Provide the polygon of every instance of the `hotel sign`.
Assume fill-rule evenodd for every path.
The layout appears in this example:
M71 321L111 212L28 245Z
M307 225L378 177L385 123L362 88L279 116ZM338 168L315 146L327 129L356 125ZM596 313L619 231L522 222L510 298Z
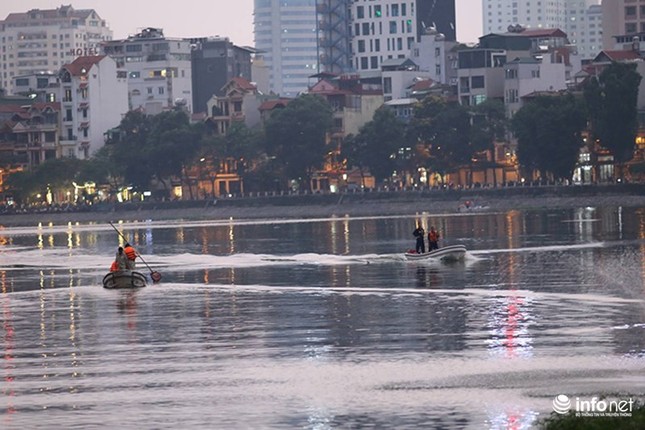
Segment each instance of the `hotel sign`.
M72 56L96 56L100 55L99 49L95 48L77 48L75 49L71 49L68 53Z

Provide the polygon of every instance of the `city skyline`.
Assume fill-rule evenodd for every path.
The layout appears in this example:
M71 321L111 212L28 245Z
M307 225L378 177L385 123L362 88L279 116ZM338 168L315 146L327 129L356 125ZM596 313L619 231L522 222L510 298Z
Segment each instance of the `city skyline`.
M212 7L212 3L205 0L183 0L181 10L171 9L150 0L139 0L135 2L123 0L113 0L106 4L96 0L71 0L63 3L70 4L76 9L93 9L105 20L112 31L114 39L123 39L135 34L144 28L150 27L161 28L167 37L199 37L218 36L227 37L238 46L254 46L253 25L253 0L235 1L233 5ZM481 35L482 27L481 0L456 0L457 24L457 37L460 42L475 43ZM20 3L0 2L0 20L4 20L11 13L23 13L33 9L55 9L63 4L60 0L24 0ZM160 11L146 18L149 11ZM203 12L203 10L213 10L213 15Z

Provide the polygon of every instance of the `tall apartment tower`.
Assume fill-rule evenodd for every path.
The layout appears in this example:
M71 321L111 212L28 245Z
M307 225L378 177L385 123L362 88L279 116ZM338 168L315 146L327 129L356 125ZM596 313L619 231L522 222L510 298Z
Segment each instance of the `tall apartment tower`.
M352 33L351 44L354 69L359 72L364 71L380 70L381 63L389 59L408 57L415 42L419 42L422 35L426 34L428 29L433 28L445 36L446 40L454 41L456 37L455 10L455 0L354 0L351 5L351 29Z
M602 3L603 25L603 48L607 50L611 50L615 48L616 43L615 36L635 36L639 33L645 33L645 1L641 0L604 0Z
M146 28L139 33L126 39L109 41L103 45L104 53L114 59L118 68L127 70L129 106L131 110L142 109L149 114L154 115L179 105L183 106L192 113L192 83L191 44L190 39L169 38L165 37L162 30L157 28Z
M546 28L557 28L567 33L570 42L576 45L584 58L592 58L601 50L602 26L602 20L598 10L601 0L558 0L538 1L496 0L483 0L483 34L500 33L506 32L509 27L519 25L527 29ZM603 3L611 3L613 8L614 1L606 1Z
M310 76L318 73L318 25L316 11L316 0L254 0L254 29L255 45L269 71L269 91L284 96L295 96L299 93L308 89Z
M12 77L42 72L56 72L65 64L71 63L76 57L91 55L100 55L100 44L112 38L112 32L105 21L92 9L77 10L70 6L61 6L57 8L45 10L35 9L20 13L12 13L0 22L0 52L1 56L0 87L6 89L9 94L13 94Z

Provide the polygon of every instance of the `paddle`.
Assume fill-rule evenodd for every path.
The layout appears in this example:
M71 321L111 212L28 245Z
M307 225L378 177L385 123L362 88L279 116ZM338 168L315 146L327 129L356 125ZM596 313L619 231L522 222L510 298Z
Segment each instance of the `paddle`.
M156 271L153 271L152 269L138 252L137 255L150 271L150 276L153 282L156 283L160 281L162 277L160 273ZM108 222L112 227L127 244L128 241L122 233L110 222Z

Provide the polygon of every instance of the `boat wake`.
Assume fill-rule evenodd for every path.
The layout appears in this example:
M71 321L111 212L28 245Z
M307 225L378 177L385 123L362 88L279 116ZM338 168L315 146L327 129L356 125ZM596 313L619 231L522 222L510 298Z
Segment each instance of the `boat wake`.
M145 255L145 260L151 268L178 271L225 268L250 268L268 266L334 266L411 263L416 264L442 264L432 259L426 261L410 262L405 259L403 252L384 254L329 254L305 253L290 255L240 253L221 255L186 253L167 255ZM93 254L84 249L61 247L46 248L17 246L4 246L0 252L2 259L2 270L10 271L35 269L44 270L62 269L104 272L108 270L113 260L113 255ZM485 260L490 256L503 253L540 252L562 252L607 247L612 245L604 242L578 244L500 249L468 250L463 261L467 264ZM140 261L137 268L141 269L146 266Z

